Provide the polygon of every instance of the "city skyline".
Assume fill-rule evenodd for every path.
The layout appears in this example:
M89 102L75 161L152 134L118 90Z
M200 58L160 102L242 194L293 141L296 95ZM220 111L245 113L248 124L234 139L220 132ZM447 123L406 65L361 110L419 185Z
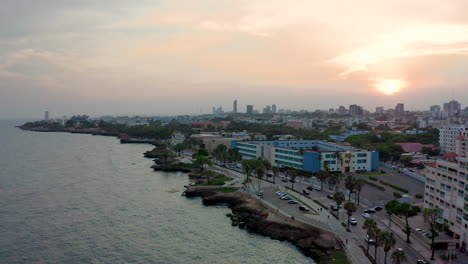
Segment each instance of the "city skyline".
M239 101L238 109L245 109L246 105L255 105L257 109L275 102L281 109L326 109L357 104L371 111L377 107L393 108L397 103L405 103L405 110L426 110L431 106L455 99L463 106L468 105L468 81L465 76L468 65L468 18L464 11L468 9L468 2L460 0L445 4L438 1L415 1L408 6L407 1L363 1L358 8L355 4L332 1L326 2L299 0L293 5L278 0L222 1L207 0L195 3L179 1L131 1L127 0L99 1L83 0L69 5L57 0L45 0L38 3L27 3L20 1L6 1L0 13L0 118L40 117L45 110L63 115L85 113L96 116L109 114L168 115L210 113L212 104L231 110L234 97ZM409 10L418 10L417 15Z

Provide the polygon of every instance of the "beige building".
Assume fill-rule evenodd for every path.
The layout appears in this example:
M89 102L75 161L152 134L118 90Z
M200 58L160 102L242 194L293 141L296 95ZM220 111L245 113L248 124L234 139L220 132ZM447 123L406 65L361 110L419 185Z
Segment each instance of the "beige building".
M437 159L435 163L428 164L425 169L425 175L426 179L424 203L426 208L440 208L443 213L440 222L448 225L451 232L453 232L454 238L459 242L459 246L468 249L468 153L467 149L468 143L468 136L459 136L455 138L455 147L456 153L452 152L445 154L444 159Z

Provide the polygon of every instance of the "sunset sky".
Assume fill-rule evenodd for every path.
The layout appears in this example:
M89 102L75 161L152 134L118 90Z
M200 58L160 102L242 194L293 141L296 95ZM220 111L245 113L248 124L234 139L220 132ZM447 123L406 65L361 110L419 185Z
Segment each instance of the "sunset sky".
M452 99L452 91L464 109L468 104L468 0L395 0L391 1L367 0L352 1L276 0L68 0L0 0L0 117L40 117L46 109L54 116L77 114L102 115L140 114L151 115L209 113L213 104L231 111L233 99L239 100L239 110L245 111L245 104L254 104L257 110L275 102L279 108L315 110L357 103L372 111L378 106L394 107L396 103L404 103L407 110L427 109L430 105L443 103Z

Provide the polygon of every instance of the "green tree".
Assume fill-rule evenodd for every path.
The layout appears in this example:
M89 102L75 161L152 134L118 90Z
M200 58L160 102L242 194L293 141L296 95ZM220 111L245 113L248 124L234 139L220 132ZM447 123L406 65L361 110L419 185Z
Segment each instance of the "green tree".
M199 150L198 148L197 156L204 156L208 157L209 155L208 150L204 148L200 148Z
M160 156L163 161L164 167L167 167L168 161L169 159L174 157L175 155L167 151L164 151Z
M355 188L355 182L356 182L355 178L350 175L348 175L345 179L345 187L349 192L348 197L348 201L350 201L351 195L353 192Z
M343 205L345 206L343 206L347 213L348 219L348 221L347 226L349 230L349 227L350 223L349 222L350 218L354 212L355 212L357 208L356 204L350 201L347 202Z
M180 157L181 151L182 151L186 149L188 147L183 143L179 143L175 145L174 148L174 149L178 154Z
M382 245L383 237L383 231L378 228L376 228L373 230L372 237L374 240L374 258L377 262L378 258L377 254L378 252L378 248Z
M201 173L203 174L203 169L204 171L205 166L211 166L212 164L211 160L207 157L202 155L199 155L193 162L194 166L198 167L199 168ZM208 181L209 183L209 179L208 177Z
M395 208L395 213L400 216L403 216L405 219L405 227L403 231L405 232L407 236L407 240L406 241L407 243L411 243L410 239L411 229L408 219L413 216L418 215L416 214L420 212L420 208L417 206L411 206L410 204L406 203L399 203Z
M391 227L392 221L392 215L396 213L396 206L400 204L397 200L389 200L385 205L385 209L387 214L389 218L389 227Z
M265 167L262 162L261 164L260 164L255 168L255 172L258 178L258 191L260 191L261 187L261 182L265 173Z
M388 263L387 262L387 255L390 250L395 247L396 241L395 237L393 233L389 231L384 231L382 235L382 244L384 252L384 264Z
M321 183L321 187L323 190L323 183L329 178L330 174L329 168L327 163L324 162L324 168L318 172L317 177L320 181ZM321 157L320 154L319 157Z
M339 220L339 210L340 206L345 200L345 195L341 192L335 192L333 195L333 199L338 207L337 216Z
M404 251L396 250L391 254L392 262L394 264L402 264L408 261L405 254Z
M280 169L276 166L274 166L272 167L273 177L273 181L274 185L276 183L275 180L276 176L278 176L279 170Z
M364 221L362 229L366 230L366 235L370 238L372 237L374 232L377 228L377 224L376 224L375 220L369 218ZM367 252L369 252L369 248L370 244L368 241L367 246Z
M365 185L362 179L357 179L355 183L355 187L357 194L357 204L360 205L360 194L362 189Z
M442 216L442 212L440 208L428 208L422 211L425 219L429 222L430 227L429 231L431 232L431 260L434 260L435 248L435 239L439 234L438 235L437 224L437 220Z

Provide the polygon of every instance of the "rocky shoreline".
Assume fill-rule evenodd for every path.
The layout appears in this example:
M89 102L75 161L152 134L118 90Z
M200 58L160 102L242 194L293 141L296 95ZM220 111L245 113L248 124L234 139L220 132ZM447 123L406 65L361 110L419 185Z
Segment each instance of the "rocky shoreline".
M276 240L287 241L297 247L305 256L310 257L318 263L327 263L330 259L331 253L341 249L335 235L327 231L292 220L279 220L269 216L274 213L262 207L248 194L238 192L232 193L225 193L221 192L216 188L208 188L196 186L189 186L185 192L185 197L201 197L203 204L208 206L217 205L228 205L234 214L230 215L233 225L239 224L239 228L244 228L248 231L257 234L269 237Z

